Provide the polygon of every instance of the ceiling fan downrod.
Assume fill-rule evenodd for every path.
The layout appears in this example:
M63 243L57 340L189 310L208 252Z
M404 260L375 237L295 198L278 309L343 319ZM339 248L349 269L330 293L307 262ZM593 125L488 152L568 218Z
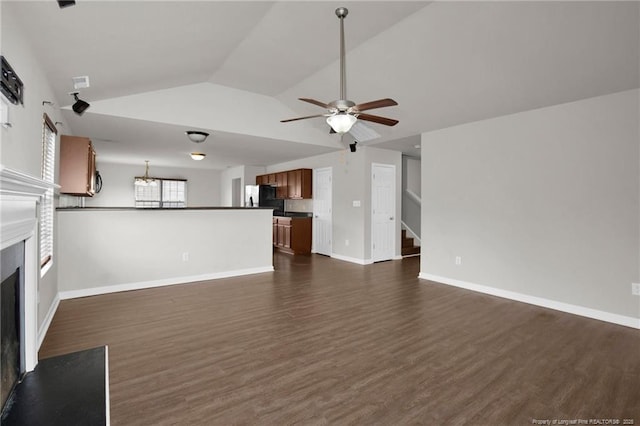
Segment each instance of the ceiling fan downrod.
M335 12L340 21L340 96L339 100L346 100L346 57L345 48L344 25L344 19L348 14L348 9L344 7L338 7Z

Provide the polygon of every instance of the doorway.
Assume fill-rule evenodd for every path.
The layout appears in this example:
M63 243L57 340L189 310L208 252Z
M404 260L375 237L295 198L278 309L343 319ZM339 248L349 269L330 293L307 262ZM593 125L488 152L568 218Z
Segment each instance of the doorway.
M241 207L242 205L242 187L241 178L235 178L233 179L232 180L232 207Z
M395 165L380 164L372 163L372 167L371 186L372 190L371 207L372 209L371 214L372 230L371 237L372 245L371 250L373 263L393 259L395 254L396 219L395 215L396 199L396 170Z
M312 228L313 232L313 246L312 251L315 253L331 256L332 252L332 167L324 168L314 169L313 180L313 224Z

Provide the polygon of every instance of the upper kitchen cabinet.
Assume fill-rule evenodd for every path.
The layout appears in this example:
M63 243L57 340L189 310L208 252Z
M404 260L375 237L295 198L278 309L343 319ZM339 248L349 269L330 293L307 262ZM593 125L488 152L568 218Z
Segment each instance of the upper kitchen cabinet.
M62 194L67 194L79 196L92 196L95 194L96 158L96 154L90 139L85 137L81 137L62 135L60 141L60 171L59 178Z
M284 199L288 198L289 187L288 186L288 172L280 172L276 174L276 198L280 199Z
M308 199L312 198L312 169L296 169L288 172L288 198L293 199Z
M279 199L308 199L312 198L312 169L298 169L256 176L256 185L271 185L276 187L276 197Z

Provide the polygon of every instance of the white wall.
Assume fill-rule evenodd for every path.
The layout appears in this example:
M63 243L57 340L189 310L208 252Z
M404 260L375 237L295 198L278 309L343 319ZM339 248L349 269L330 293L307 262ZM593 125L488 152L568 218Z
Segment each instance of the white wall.
M623 92L487 120L422 134L422 240L421 277L435 276L576 306L629 318L640 318L640 298L631 295L630 283L640 281L640 179L639 90ZM455 256L462 256L462 266L454 265Z
M116 210L76 210L58 210L60 233L60 257L59 275L60 291L63 298L154 286L203 280L272 270L272 211L265 209L177 210L142 210L138 209ZM188 259L184 261L183 254L188 252Z
M406 157L406 155L403 159L403 164L406 169L406 189L407 189L420 197L421 191L421 158Z
M245 185L255 185L255 176L265 173L265 168L261 166L246 166L242 166L232 167L222 171L220 175L220 206L232 206L232 191L233 179L241 178L241 188L243 192ZM244 202L244 191L242 197L242 202Z
M371 226L370 222L371 214L370 210L371 192L371 162L396 165L396 177L398 202L396 218L400 216L401 158L400 152L386 150L363 146L353 153L347 149L321 155L279 164L268 166L266 172L270 173L299 168L315 168L332 167L332 224L333 228L332 245L333 253L340 257L360 263L368 263L371 259ZM396 250L400 255L399 223ZM361 201L360 207L353 207L353 201Z
M134 177L143 176L145 171L145 164L134 165L100 162L100 153L97 151L97 168L103 180L103 186L101 192L91 197L86 197L84 201L86 207L134 207ZM220 171L215 170L156 167L150 164L149 176L173 179L187 179L187 207L208 207L220 205Z
M3 2L0 2L0 37L2 41L2 52L24 84L24 105L14 105L9 103L9 119L12 124L11 128L0 127L0 163L4 166L36 178L41 178L43 113L47 114L53 122L63 122L63 126L58 125L58 134L68 128L57 106L42 105L42 101L51 101L58 105L46 76L30 46L27 42L11 13L3 7ZM39 283L38 328L42 326L55 301L58 292L57 273L57 225L54 221L54 254L50 269L41 278ZM59 157L59 138L56 144L56 157ZM57 160L56 158L56 182L58 181Z

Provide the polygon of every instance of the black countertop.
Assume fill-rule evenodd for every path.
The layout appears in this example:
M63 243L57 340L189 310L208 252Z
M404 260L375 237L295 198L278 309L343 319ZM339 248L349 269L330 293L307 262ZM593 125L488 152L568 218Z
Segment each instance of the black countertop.
M306 212L286 212L275 210L274 211L273 215L279 217L289 217L304 218L308 218L312 217L312 213Z

